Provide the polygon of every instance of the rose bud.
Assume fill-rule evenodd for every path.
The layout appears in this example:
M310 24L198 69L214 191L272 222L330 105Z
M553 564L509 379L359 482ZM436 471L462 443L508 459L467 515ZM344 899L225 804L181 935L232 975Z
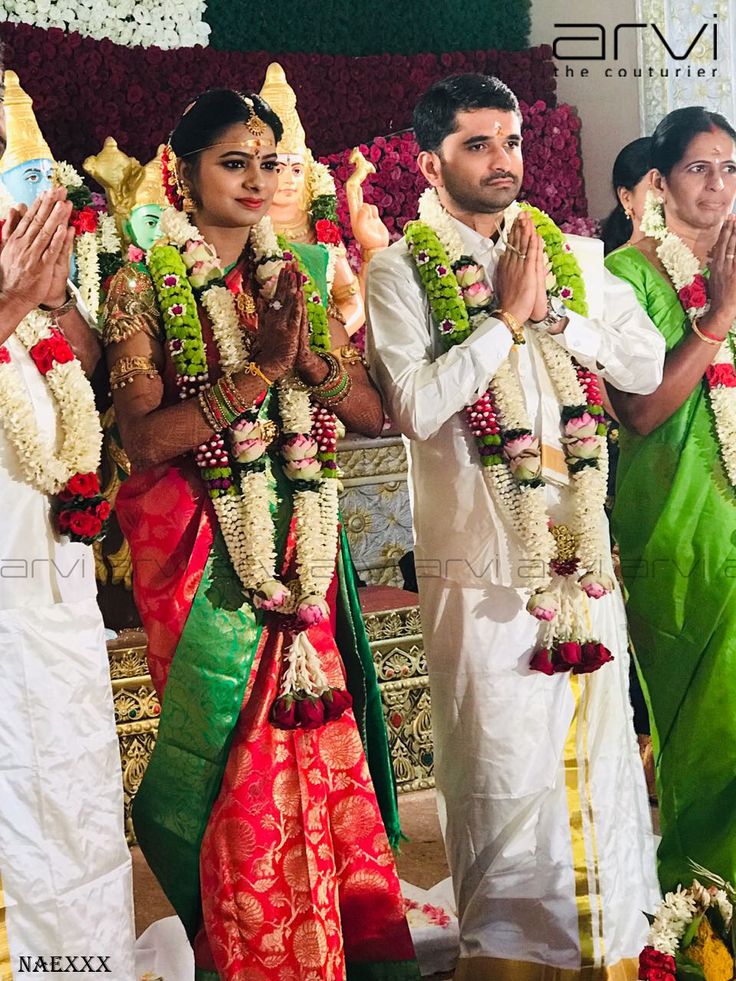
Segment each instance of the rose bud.
M575 642L561 642L555 647L561 662L567 665L575 665L580 663L582 658L582 650L580 644Z
M272 705L269 715L269 720L274 727L282 729L294 729L297 727L296 712L296 703L291 696L284 696L276 699Z
M296 717L299 725L306 730L316 729L321 727L325 721L325 714L323 702L319 699L309 697L298 700L296 704Z
M551 653L549 649L545 647L536 650L530 662L530 668L550 676L555 673L552 661Z

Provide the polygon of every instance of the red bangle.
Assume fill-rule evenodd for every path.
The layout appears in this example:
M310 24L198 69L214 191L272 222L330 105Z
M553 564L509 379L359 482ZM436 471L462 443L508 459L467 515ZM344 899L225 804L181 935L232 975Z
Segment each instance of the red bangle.
M723 339L718 337L712 333L703 328L700 323L700 317L695 317L693 323L697 323L698 329L702 335L711 340L717 343L721 344L723 341Z

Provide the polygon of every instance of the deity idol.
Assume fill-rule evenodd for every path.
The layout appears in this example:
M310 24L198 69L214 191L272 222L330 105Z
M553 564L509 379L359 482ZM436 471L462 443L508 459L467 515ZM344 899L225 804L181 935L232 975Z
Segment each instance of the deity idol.
M42 191L51 189L53 181L54 161L51 151L40 130L33 111L31 97L20 87L18 75L14 71L8 70L4 73L5 91L4 101L7 147L0 161L0 181L15 203L30 206Z
M118 231L123 241L137 249L147 252L159 237L159 221L166 205L161 176L161 155L164 147L159 147L157 156L144 165L121 151L113 137L108 137L100 153L84 160L84 170L105 189L108 207L115 218Z
M279 183L269 214L278 233L284 235L307 260L301 246L319 244L328 250L329 313L345 325L345 329L350 336L361 327L365 319L361 284L350 266L337 222L337 199L334 181L327 168L315 160L306 144L305 133L296 109L296 95L286 80L282 66L273 62L268 68L265 81L260 94L274 109L284 124L284 134L278 145ZM376 249L388 246L388 233L380 220L376 209L363 204L359 186L348 195L354 234L363 250L364 265ZM366 169L360 174L363 179L370 170Z

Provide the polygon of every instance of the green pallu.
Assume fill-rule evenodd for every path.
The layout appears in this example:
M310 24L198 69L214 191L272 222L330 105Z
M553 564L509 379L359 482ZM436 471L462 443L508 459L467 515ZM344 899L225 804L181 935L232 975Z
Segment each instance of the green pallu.
M249 603L234 611L215 605L209 597L213 583L213 567L218 560L229 561L224 543L217 535L170 667L155 747L131 809L136 835L147 861L193 942L201 921L199 869L200 847L212 807L220 790L234 728L238 718L262 627Z
M346 534L343 528L338 555L338 598L336 614L336 640L345 668L348 688L353 700L353 709L363 744L379 806L388 838L393 849L398 848L401 837L396 784L388 741L382 700L375 667L362 616Z
M662 840L658 850L659 876L664 891L692 881L691 859L731 881L736 881L736 679L736 495L726 476L704 385L699 385L677 412L647 437L621 430L616 500L611 528L620 547L622 570L628 596L627 611L639 669L652 720L652 734L657 770ZM691 331L673 288L636 249L629 247L612 254L605 262L610 271L633 285L640 302L672 348Z

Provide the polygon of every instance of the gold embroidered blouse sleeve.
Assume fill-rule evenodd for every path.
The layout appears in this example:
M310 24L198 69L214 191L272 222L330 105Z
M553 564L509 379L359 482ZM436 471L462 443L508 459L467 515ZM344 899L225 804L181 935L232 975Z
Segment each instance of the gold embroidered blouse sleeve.
M150 278L146 273L131 265L126 265L117 272L113 278L106 298L103 331L103 341L106 346L124 341L137 333L142 332L163 343L163 328L157 306L154 288Z

